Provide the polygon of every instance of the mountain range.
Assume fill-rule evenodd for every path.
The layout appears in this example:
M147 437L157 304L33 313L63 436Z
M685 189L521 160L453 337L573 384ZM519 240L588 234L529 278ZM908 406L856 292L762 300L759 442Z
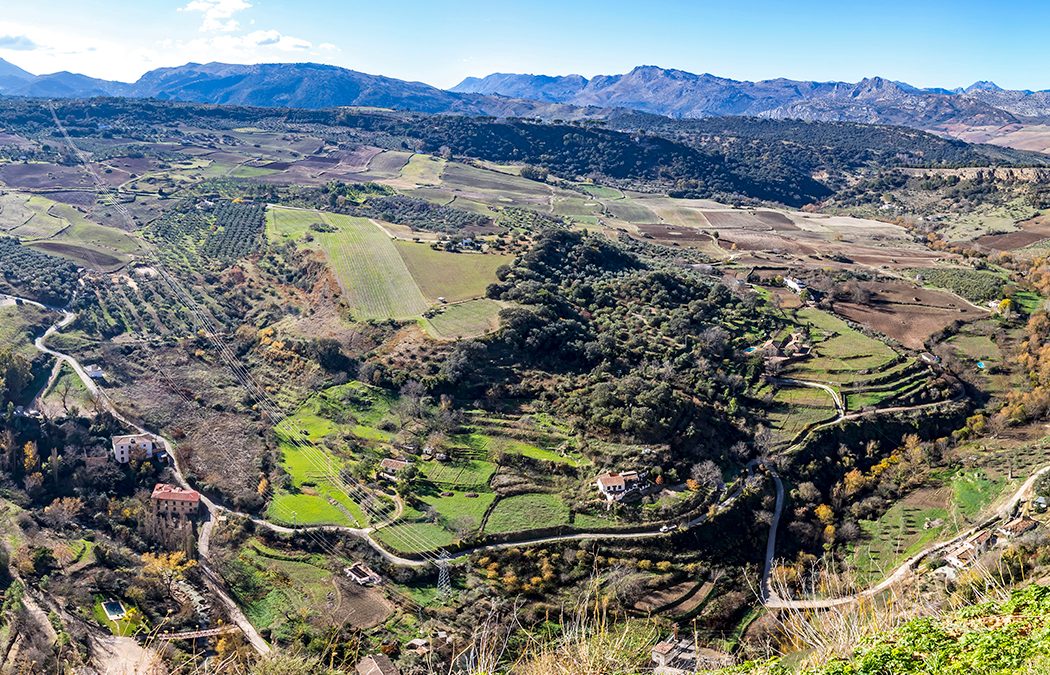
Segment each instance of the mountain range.
M718 116L754 116L767 118L888 124L943 131L966 127L993 127L1050 121L1050 91L1005 90L986 80L961 89L921 88L877 76L856 83L804 81L778 79L750 82L651 66L638 66L626 74L585 77L578 75L554 76L498 73L482 78L468 78L447 91L423 83L358 72L340 67L310 63L238 65L217 63L187 65L149 71L134 83L108 81L68 72L35 75L0 59L0 95L61 98L113 96L208 103L315 109L344 106L370 106L429 113L447 113L504 117L525 116L553 119L602 118L621 108L679 119L695 119Z

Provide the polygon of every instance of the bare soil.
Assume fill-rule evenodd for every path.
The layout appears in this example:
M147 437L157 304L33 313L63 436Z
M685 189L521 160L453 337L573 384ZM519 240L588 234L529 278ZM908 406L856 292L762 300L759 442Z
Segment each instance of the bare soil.
M862 285L873 294L869 303L836 302L833 309L836 313L889 337L912 349L922 349L925 341L928 337L958 320L975 320L986 315L950 294L935 290L914 287L902 282L868 282Z

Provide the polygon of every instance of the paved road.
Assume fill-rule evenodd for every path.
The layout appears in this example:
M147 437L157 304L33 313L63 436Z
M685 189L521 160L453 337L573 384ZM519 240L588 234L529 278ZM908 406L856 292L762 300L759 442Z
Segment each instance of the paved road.
M837 607L853 603L859 599L877 595L914 573L922 560L940 551L952 548L974 535L1016 515L1019 504L1029 494L1040 477L1050 471L1050 464L1036 471L999 507L993 513L977 524L947 540L931 544L901 563L882 581L857 593L833 598L792 600L780 598L773 593L769 583L772 564L774 559L776 531L782 511L784 499L784 491L781 479L776 473L771 471L777 486L777 501L768 539L760 590L761 601L769 609L820 609Z

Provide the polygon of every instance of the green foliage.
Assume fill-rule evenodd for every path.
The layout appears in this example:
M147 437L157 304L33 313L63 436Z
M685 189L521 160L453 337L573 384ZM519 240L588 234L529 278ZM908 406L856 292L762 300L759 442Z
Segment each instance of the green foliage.
M989 301L1002 299L1006 282L1003 277L992 272L962 268L928 268L908 270L913 275L921 275L924 284L949 290L975 303L984 303Z
M68 303L75 292L80 275L77 266L65 260L24 246L12 237L0 236L0 272L5 282L21 293L48 304L64 305Z

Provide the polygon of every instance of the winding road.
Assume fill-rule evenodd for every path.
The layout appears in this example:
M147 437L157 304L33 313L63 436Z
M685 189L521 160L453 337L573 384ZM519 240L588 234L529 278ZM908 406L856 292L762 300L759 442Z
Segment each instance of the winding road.
M203 581L224 606L234 622L259 653L268 653L270 647L242 612L236 602L226 591L222 579L207 563L210 552L210 538L217 514L224 513L248 519L258 526L283 534L322 532L346 534L361 539L392 565L421 568L431 562L399 556L384 547L371 535L388 522L365 528L331 525L289 527L221 506L202 494L201 499L209 516L199 527L198 548ZM1032 475L1017 491L997 516L947 541L932 545L905 561L881 582L854 595L835 598L803 600L784 599L773 594L769 583L775 558L776 536L785 501L785 492L782 480L774 468L766 466L775 483L776 501L767 542L760 585L760 599L767 608L815 609L836 607L854 602L859 598L878 594L907 576L924 557L957 543L1016 509L1016 505L1031 488L1040 475L1050 470L1050 465ZM0 293L1 298L32 305L61 314L61 318L33 342L38 350L57 359L56 370L64 363L70 366L103 408L128 427L159 439L172 461L173 472L180 485L191 489L169 439L130 420L120 412L74 356L47 347L47 339L76 320L76 314L67 309L54 307L21 297ZM643 531L594 533L583 532L531 538L478 546L457 552L454 557L459 560L476 552L580 540L631 540L667 536L700 526L710 519L710 513L703 513L669 531L657 526ZM941 402L847 414L839 393L827 384L781 377L783 383L825 390L833 397L838 414L835 419L813 427L809 432L868 415L911 411L945 405ZM746 489L747 480L742 478L731 492L723 497L714 510L716 514L731 507ZM746 465L750 477L759 465L757 459Z

